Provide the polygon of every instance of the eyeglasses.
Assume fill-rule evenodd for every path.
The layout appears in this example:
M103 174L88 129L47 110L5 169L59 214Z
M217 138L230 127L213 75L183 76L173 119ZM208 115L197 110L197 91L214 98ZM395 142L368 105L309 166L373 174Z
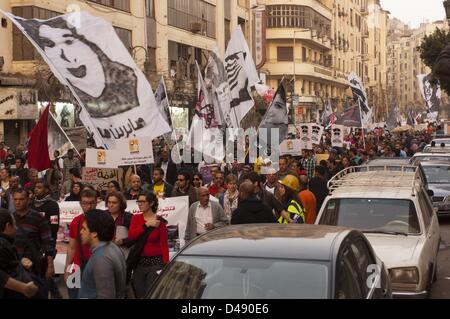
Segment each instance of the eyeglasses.
M135 202L139 205L141 205L149 202L147 201L139 201L139 200Z

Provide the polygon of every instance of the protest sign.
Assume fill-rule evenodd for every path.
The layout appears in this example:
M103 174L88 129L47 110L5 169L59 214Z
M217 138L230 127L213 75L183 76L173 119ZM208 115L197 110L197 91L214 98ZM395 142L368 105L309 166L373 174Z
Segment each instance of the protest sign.
M110 181L118 181L118 169L87 168L83 168L83 173L82 175L83 183L93 185L95 188L100 187L102 191L107 189L107 186Z
M302 140L298 139L294 139L296 140L287 140L283 141L280 145L280 155L283 156L287 155L296 156L301 156L302 154Z

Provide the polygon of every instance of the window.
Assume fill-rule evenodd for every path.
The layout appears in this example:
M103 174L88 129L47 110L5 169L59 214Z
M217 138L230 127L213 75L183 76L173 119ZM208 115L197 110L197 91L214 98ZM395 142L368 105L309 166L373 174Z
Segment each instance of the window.
M371 269L368 266L377 264L375 260L371 254L369 249L365 242L361 239L358 239L357 241L351 244L351 247L359 269L359 274L363 275L362 282L366 283L369 275L371 275L374 273L367 272ZM370 290L367 285L363 285L364 289L366 290L366 294L368 294Z
M132 31L123 28L115 27L114 28L118 36L128 50L131 52L132 50L133 45L132 44Z
M155 18L155 0L146 0L146 13L147 17L151 18Z
M13 61L27 61L36 60L39 55L35 48L17 27L13 25ZM37 19L46 20L60 15L60 13L32 6L26 6L22 7L12 7L12 13L17 16L22 17L26 19L31 19L35 18Z
M431 224L431 221L433 212L433 208L429 200L427 200L422 192L419 192L419 196L418 197L419 201L419 205L421 209L424 221L425 227L428 230Z
M293 47L277 47L277 61L282 61L280 62L287 61L294 61L294 56Z
M168 0L168 24L175 27L212 38L216 38L216 6L201 0Z
M91 2L114 8L120 10L128 12L130 12L130 0L88 0Z
M307 51L305 47L302 47L302 61L305 62L307 61Z
M354 268L354 264L351 252L347 247L338 261L336 274L337 274L336 280L335 299L363 299L360 283L358 279L358 275Z

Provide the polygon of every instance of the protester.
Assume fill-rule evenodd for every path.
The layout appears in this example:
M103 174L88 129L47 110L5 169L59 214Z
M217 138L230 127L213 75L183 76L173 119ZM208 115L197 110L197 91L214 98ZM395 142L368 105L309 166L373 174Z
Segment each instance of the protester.
M276 170L272 168L271 167L268 171L268 173L266 176L266 182L264 185L264 189L272 194L274 194L278 183L278 178Z
M84 184L80 182L76 182L72 184L71 190L69 196L65 198L65 201L68 202L79 202L81 198L81 192L82 192L84 188Z
M124 194L127 200L137 200L137 197L142 190L142 185L140 176L136 175L132 175L130 179L130 187Z
M286 213L279 217L278 222L282 224L294 223L303 224L305 223L305 210L301 204L301 202L297 195L300 189L299 181L297 177L293 175L288 175L282 180L280 180L279 186L276 191L276 197L280 202L283 206Z
M52 167L46 171L45 175L44 177L46 181L50 188L50 193L52 197L56 200L59 200L60 196L60 190L62 186L62 175L58 160L54 160L52 163Z
M270 223L276 223L277 221L271 209L266 205L255 195L254 184L249 181L246 181L240 185L239 192L239 204L233 215L232 214L231 223L232 225L243 224Z
M118 182L116 181L112 181L108 182L106 194L108 195L109 194L117 192L121 192L121 188Z
M193 175L192 186L194 186L194 188L198 190L201 186L202 188L204 184L203 180L203 176L199 173L197 173Z
M24 165L25 161L20 158L16 158L15 163L15 169L13 173L13 175L18 177L19 179L19 183L22 185L24 185L29 182L28 177L28 169L24 168Z
M187 242L192 240L198 236L207 232L213 229L226 226L228 223L228 219L219 203L214 201L210 201L210 195L207 188L203 187L198 190L199 201L190 206L186 230L185 233L185 239Z
M216 171L214 174L213 180L211 184L210 184L208 188L210 195L211 195L218 198L221 194L223 194L226 190L224 186L224 173L221 171Z
M219 201L222 206L224 210L225 214L230 222L233 214L233 212L238 208L239 193L237 189L237 184L238 180L236 176L230 173L225 180L226 187L227 189L225 193L220 194Z
M170 157L170 153L169 150L165 149L161 151L160 160L155 167L163 169L162 176L166 176L165 180L168 184L173 185L175 184L178 172L177 171L177 167L173 162Z
M88 261L82 275L81 288L79 294L79 299L124 299L126 291L126 265L125 258L121 250L112 242L115 231L114 221L110 214L104 211L98 210L92 210L87 213L80 232L82 244L89 247L91 252L91 256Z
M309 182L309 190L313 193L316 198L317 204L317 211L320 212L320 210L325 199L328 195L329 192L328 189L327 181L325 179L325 172L324 168L320 166L316 166L315 171L315 176Z
M298 195L300 200L302 204L305 209L305 224L314 224L316 219L317 211L317 201L315 195L308 189L309 185L309 178L303 175L299 177L300 187L300 191Z
M74 157L74 151L75 150L71 149L67 151L67 156L63 161L63 181L65 182L70 179L70 174L71 176L70 170L74 168L79 169L77 170L81 171L81 164L79 159Z
M178 174L177 182L172 192L171 197L175 197L188 196L189 198L189 206L198 201L197 190L192 186L191 185L190 176L187 172L182 172Z
M147 190L154 192L158 197L162 197L167 198L171 197L173 189L173 186L164 181L164 173L163 169L159 168L155 168L153 172L153 182L152 184L148 186Z
M158 273L169 261L169 253L167 233L166 222L160 219L156 213L158 209L158 198L153 192L141 192L138 197L138 205L141 213L133 216L130 227L129 235L129 239L135 241L144 240L144 244L141 248L139 254L140 257L135 268L127 271L133 270L132 281L135 292L137 298L143 298L154 281L157 277Z
M80 205L84 213L74 218L69 227L69 243L67 249L65 268L64 281L68 283L69 276L76 275L77 270L83 272L91 255L90 246L82 244L80 232L87 213L95 209L97 205L97 193L89 189L82 190L80 201ZM79 295L79 288L68 287L69 299L77 299Z
M114 240L117 245L130 248L133 243L128 237L129 229L131 224L132 214L126 211L127 207L127 203L126 199L122 193L118 192L112 192L107 195L105 199L107 210L113 219L115 225Z
M11 176L10 175L10 170L6 168L2 168L4 169L0 169L0 183L1 181L0 187L0 191L2 192L6 192L9 188L9 180Z

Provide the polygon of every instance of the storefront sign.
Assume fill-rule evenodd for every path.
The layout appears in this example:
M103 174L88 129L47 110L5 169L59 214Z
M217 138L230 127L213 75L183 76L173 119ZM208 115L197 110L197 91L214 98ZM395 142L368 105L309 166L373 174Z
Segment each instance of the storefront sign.
M32 89L16 88L0 88L0 120L16 120L21 119L26 120L28 119L33 120L38 118L37 95L37 91Z

